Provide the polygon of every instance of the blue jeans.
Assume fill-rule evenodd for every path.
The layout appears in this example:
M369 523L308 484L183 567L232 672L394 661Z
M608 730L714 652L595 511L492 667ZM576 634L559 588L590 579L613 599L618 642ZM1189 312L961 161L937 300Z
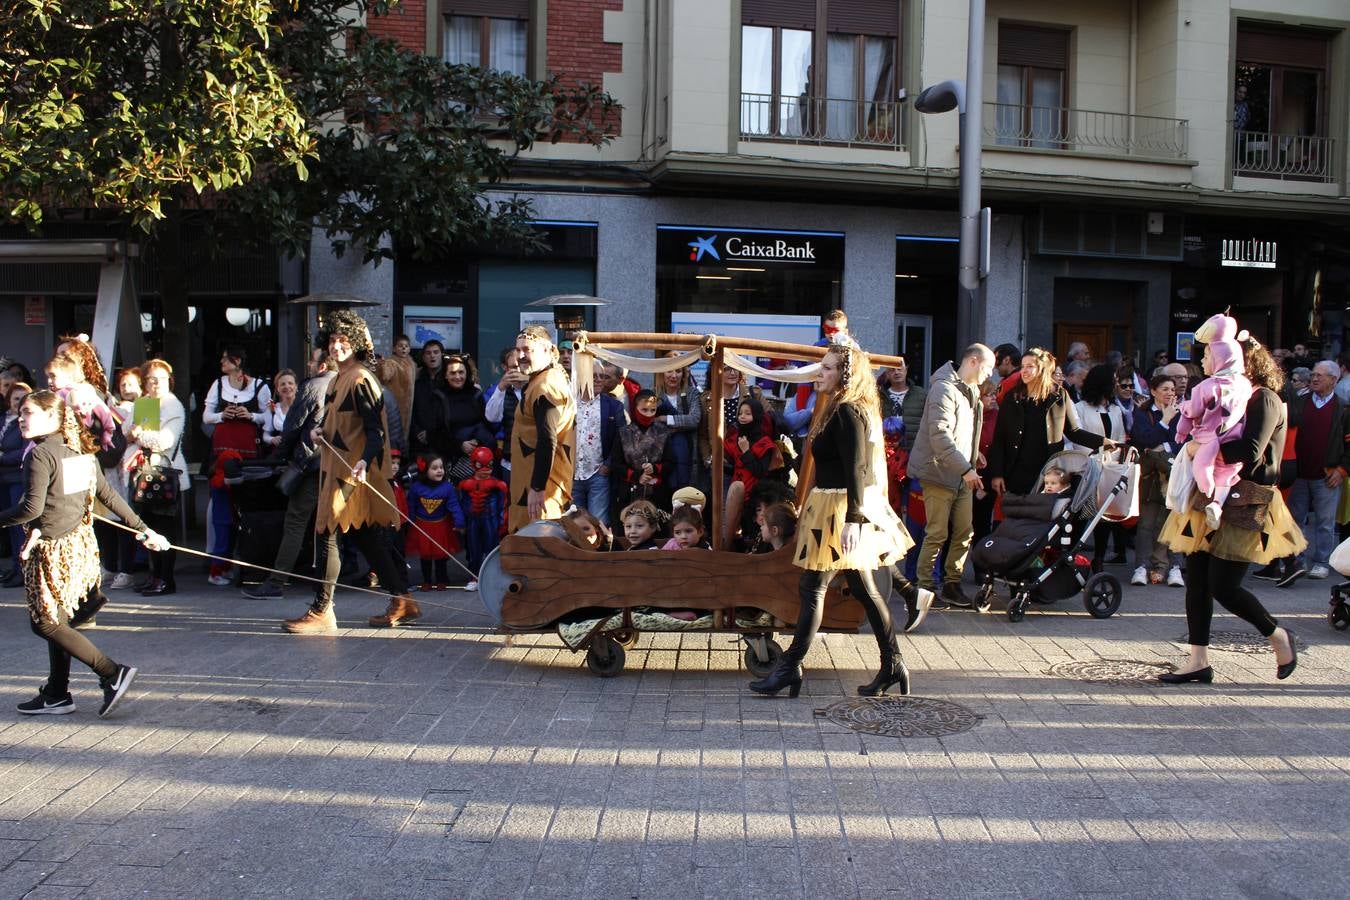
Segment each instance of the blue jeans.
M1307 542L1306 561L1313 565L1326 565L1337 543L1335 518L1339 500L1340 488L1328 488L1323 480L1298 478L1290 490L1288 504L1293 518L1302 529Z
M573 480L573 503L577 508L586 510L608 527L610 524L609 509L611 497L611 488L609 475L598 469L590 478Z

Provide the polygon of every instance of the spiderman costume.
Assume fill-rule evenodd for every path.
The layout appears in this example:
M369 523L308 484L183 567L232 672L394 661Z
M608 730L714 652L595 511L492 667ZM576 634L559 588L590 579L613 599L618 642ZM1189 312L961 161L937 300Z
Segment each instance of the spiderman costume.
M473 477L460 481L458 487L462 493L462 504L466 520L466 555L468 567L477 574L487 554L498 545L500 538L506 531L506 501L509 494L509 485L493 476L495 456L491 448L480 446L473 450L471 457L475 473Z

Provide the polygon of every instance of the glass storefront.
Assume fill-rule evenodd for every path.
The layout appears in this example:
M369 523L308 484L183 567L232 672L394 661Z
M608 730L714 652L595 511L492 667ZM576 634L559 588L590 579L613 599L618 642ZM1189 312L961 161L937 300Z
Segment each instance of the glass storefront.
M784 231L706 226L660 225L657 234L657 329L670 330L673 313L704 313L823 317L832 309L841 307L844 257L844 234L835 232Z
M895 287L896 351L905 356L911 379L925 386L933 370L956 355L956 308L959 243L957 237L896 235Z
M595 265L598 227L595 223L541 221L534 223L546 244L545 250L526 256L493 248L478 248L443 259L427 261L401 257L395 261L394 317L399 329L408 332L415 349L429 336L440 338L449 350L468 352L478 361L484 380L494 374L499 351L512 345L525 317L549 316L549 310L527 310L526 304L546 296L571 293L593 295L596 287ZM588 314L587 328L594 326L593 312Z

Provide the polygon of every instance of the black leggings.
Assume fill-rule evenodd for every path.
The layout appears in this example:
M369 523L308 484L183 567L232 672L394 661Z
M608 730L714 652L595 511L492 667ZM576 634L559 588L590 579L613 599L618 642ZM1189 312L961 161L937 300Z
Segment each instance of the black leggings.
M1229 612L1253 625L1265 637L1270 637L1279 625L1254 595L1240 585L1250 564L1220 559L1202 551L1187 555L1185 576L1186 588L1185 601L1190 645L1208 646L1210 642L1210 629L1215 599Z
M790 665L800 665L821 625L826 591L836 572L805 570L799 578L799 601L801 606L792 643L783 656L783 661ZM896 647L890 614L886 599L880 597L871 571L845 570L843 573L853 596L863 605L870 625L885 660Z
M385 533L387 529L381 526L367 526L353 529L345 533L353 539L377 576L382 589L392 595L403 595L407 593L406 566L400 562L396 564L391 544ZM338 547L338 532L329 532L316 536L319 564L318 569L323 572L324 583L318 590L313 607L317 612L324 612L331 606L334 592L341 568L341 559Z
M68 694L71 659L73 657L90 667L102 679L110 679L117 674L117 664L103 654L82 634L69 626L67 617L62 612L57 622L30 623L31 630L37 635L47 641L49 653L49 674L44 693L49 698L58 699Z
M431 559L421 558L420 563L423 583L430 584L448 584L448 558Z

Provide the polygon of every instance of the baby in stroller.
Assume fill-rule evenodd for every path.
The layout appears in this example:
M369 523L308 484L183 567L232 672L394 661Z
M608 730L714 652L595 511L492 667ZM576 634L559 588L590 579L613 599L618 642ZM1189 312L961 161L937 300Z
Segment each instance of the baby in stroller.
M1119 581L1109 574L1092 575L1090 561L1079 552L1103 516L1098 500L1103 465L1097 458L1078 451L1066 451L1053 455L1041 470L1041 493L1025 495L1006 494L1002 501L1003 522L973 549L974 564L986 574L979 594L980 608L988 608L996 581L1009 585L1008 618L1019 622L1029 602L1052 603L1084 590L1086 608L1096 617L1107 618L1118 609L1122 592Z

